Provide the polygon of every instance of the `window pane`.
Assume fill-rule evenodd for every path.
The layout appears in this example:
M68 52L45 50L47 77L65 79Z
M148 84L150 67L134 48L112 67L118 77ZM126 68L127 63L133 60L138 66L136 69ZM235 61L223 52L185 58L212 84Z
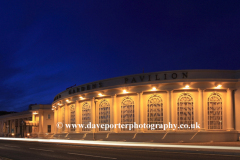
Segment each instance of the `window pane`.
M85 102L82 107L82 123L84 126L82 129L82 131L89 131L92 129L90 128L85 128L87 125L88 124L91 122L91 108L89 103L87 102Z
M108 101L104 99L104 101L103 99L99 105L99 126L100 126L102 125L100 124L109 124L110 126L110 105ZM106 131L110 131L110 128L109 128L106 130L104 129L106 128L102 128L100 127L99 129L99 131Z
M209 96L208 101L208 129L222 129L222 101L221 96L217 93L213 93Z
M178 101L178 106L177 110L178 118L178 126L180 126L182 124L186 125L187 123L188 127L191 127L191 124L194 124L194 113L193 100L192 96L188 93L184 93L180 95ZM179 128L181 130L185 130L192 129L194 128Z
M70 105L70 109L71 115L70 120L70 124L75 124L75 104L71 104L73 105ZM75 131L75 127L74 129L71 125L71 131Z
M133 125L134 123L134 101L129 97L125 97L122 102L121 105L121 124L123 124L127 127L123 128L120 129L123 131L128 131L134 130ZM131 125L132 125L131 127L130 126ZM129 129L131 128L131 130Z
M147 111L148 119L148 124L157 124L156 128L154 129L156 130L160 130L164 129L159 126L162 125L163 125L163 103L162 99L159 95L155 95L155 94L151 96L148 100L148 113ZM148 128L148 130L151 130L151 128Z

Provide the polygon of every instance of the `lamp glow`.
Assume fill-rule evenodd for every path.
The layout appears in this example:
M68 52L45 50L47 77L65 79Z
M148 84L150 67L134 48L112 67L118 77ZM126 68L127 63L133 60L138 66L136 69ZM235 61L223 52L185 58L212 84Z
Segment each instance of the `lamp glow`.
M189 85L186 85L185 88L189 88Z
M123 93L128 93L124 88Z
M102 96L104 96L100 93L97 95Z
M153 86L152 91L156 91L156 87L154 87Z

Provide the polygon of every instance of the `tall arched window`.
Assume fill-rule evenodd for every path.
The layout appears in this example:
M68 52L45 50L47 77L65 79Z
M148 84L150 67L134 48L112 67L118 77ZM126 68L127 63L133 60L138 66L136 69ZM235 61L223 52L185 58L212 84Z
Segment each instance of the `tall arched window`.
M63 106L62 109L62 132L66 131L65 130L65 106Z
M71 131L75 131L75 127L74 129L72 124L75 124L75 104L71 104L70 107L70 112L71 116L70 117Z
M121 124L124 124L125 126L125 128L121 128L122 131L129 131L134 130L133 126L134 122L134 102L130 97L126 97L122 100L121 107Z
M208 101L208 129L222 129L222 100L221 96L217 93L213 93L209 96Z
M162 99L159 95L155 95L155 94L151 96L148 100L148 124L163 124L163 103ZM161 127L160 129L160 126L156 126L156 129L154 130L160 130L164 128Z
M89 103L87 102L85 102L82 107L82 123L84 126L82 129L82 131L90 131L91 129L92 128L87 128L87 123L88 125L91 121L91 107Z
M100 126L102 125L100 124L109 124L110 126L110 105L108 101L104 99L100 102L99 107L99 126ZM109 128L106 130L104 129L106 128L102 128L100 127L99 129L99 131L106 131L110 131L110 128Z
M194 124L194 113L193 108L194 110L193 103L193 99L191 95L187 93L184 93L180 95L178 99L178 107L177 111L178 115L178 126L180 126L182 124L187 124L188 126L189 127L191 127L191 124ZM193 128L188 128L186 127L187 128L183 127L185 128L178 128L181 129L191 129Z

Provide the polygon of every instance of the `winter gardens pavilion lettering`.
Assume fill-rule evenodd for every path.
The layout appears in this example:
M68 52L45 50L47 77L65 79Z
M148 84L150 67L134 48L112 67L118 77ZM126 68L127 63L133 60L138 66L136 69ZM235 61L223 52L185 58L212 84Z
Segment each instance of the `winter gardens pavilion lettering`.
M173 73L155 74L142 75L131 77L126 77L124 78L124 82L125 84L132 83L142 82L153 81L162 80L179 79L183 79L188 78L188 72L183 72L181 73ZM90 90L103 87L107 87L101 82L96 82L98 83L89 84L82 86L74 88L70 87L71 88L67 88L69 94L73 94L77 92L81 92L83 91ZM54 99L54 101L61 97L61 95L57 95Z
M146 75L142 75L129 78L129 77L124 78L124 80L125 84L130 83L144 82L149 81L165 80L173 79L182 78L182 79L187 78L188 78L188 72L182 72L181 74L177 73L173 73L169 74L169 73L162 74Z

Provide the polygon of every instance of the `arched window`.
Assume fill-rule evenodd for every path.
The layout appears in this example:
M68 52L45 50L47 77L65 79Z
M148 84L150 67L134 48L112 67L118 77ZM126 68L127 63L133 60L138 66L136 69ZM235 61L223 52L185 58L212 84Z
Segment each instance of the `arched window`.
M100 124L109 124L110 126L110 105L108 101L104 99L100 102L99 107L99 126L100 126L102 125ZM109 128L106 130L104 129L106 128L102 128L100 127L99 129L99 131L106 131L110 131L110 128Z
M75 104L71 104L73 105L70 105L70 112L71 116L70 117L71 131L75 131L75 127L74 129L72 124L75 124Z
M126 97L122 100L121 107L121 124L124 124L125 126L125 128L121 128L122 131L129 131L134 130L133 126L134 122L134 102L130 97Z
M222 100L221 96L217 93L213 93L209 96L208 101L208 129L222 129Z
M63 106L62 109L62 132L66 131L65 130L65 106Z
M85 102L82 107L82 123L84 126L82 129L82 131L90 131L91 129L92 128L87 128L87 123L88 125L91 121L91 107L89 103L87 102Z
M191 126L191 124L194 124L194 115L193 108L194 110L193 103L193 99L191 95L187 93L184 93L180 95L178 99L178 107L177 111L178 115L178 126L180 126L182 124L186 125L187 123L187 128L185 125L184 128L178 128L181 129L194 129ZM189 128L190 127L192 128Z
M159 95L155 95L155 94L151 96L148 100L148 124L159 124L163 125L163 103L162 99ZM156 125L155 131L156 130L160 130L164 128L161 127L160 129L160 126ZM149 129L151 129L150 127Z

